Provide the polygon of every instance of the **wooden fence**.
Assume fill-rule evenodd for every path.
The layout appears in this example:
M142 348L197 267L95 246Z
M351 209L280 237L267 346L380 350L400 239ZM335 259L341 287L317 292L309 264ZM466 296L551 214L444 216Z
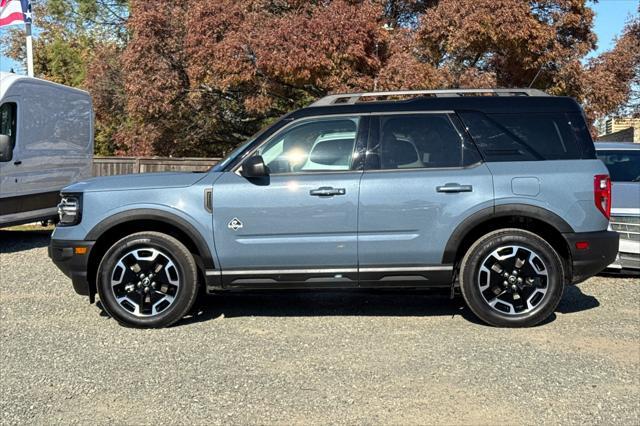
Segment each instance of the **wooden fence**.
M173 171L182 171L186 172L197 171L205 171L220 161L220 158L172 158L150 157L94 157L93 166L93 176L107 176L138 173L143 173Z

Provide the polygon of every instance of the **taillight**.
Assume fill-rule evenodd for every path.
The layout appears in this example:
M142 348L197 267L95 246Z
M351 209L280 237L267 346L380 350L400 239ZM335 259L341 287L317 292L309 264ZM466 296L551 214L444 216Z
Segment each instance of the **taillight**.
M608 219L610 218L611 206L611 183L609 175L594 175L594 199L596 207L601 211L604 216Z

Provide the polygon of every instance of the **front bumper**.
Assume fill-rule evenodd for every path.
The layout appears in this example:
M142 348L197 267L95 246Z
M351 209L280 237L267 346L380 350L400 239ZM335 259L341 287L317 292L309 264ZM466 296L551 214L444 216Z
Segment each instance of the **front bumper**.
M72 280L73 287L76 293L81 295L92 296L93 292L90 287L87 276L89 256L95 242L89 241L75 241L51 240L49 247L49 256L57 267L68 277ZM86 248L85 254L76 254L76 248Z
M572 283L579 283L599 273L615 260L618 253L619 241L619 236L617 232L609 231L598 231L600 232L576 233L569 233L563 234L571 251L572 259ZM575 244L579 242L588 242L588 248L584 249L578 249Z

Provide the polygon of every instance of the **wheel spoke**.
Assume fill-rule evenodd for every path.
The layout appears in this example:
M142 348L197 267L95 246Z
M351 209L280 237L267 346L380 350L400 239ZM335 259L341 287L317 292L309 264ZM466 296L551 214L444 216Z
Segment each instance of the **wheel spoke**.
M495 309L496 309L500 310L495 306L499 303L509 308L509 313L515 313L515 309L513 305L512 304L501 299L495 298L495 299L489 302L489 305Z
M164 295L164 297L159 300L152 305L152 315L156 315L158 313L157 308L161 303L165 302L165 301L169 303L169 305L173 302L175 298L172 296L168 295ZM163 310L167 308L165 306L165 308ZM164 293L159 293L162 294Z
M123 303L127 303L134 307L134 311L132 313L135 315L140 315L140 305L137 303L131 300L128 296L124 296L116 299L119 304L124 307Z
M542 293L543 298L545 293L546 293L546 289L542 289L538 288L532 293L526 301L527 307L529 310L534 308L535 307L531 304L531 300L539 293Z

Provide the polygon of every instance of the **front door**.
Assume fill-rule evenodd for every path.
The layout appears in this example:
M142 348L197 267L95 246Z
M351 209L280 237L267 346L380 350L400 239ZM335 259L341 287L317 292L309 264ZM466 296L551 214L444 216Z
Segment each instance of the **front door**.
M253 154L262 156L270 171L269 177L255 180L242 177L237 170L225 172L213 187L214 237L224 285L230 287L266 288L283 286L294 287L357 286L357 230L359 185L362 174L358 159L359 146L364 147L363 129L367 120L356 117L332 117L300 120L289 125L260 146Z
M443 113L389 115L372 118L370 143L367 151L366 168L361 182L359 218L359 246L360 280L363 286L390 286L445 285L451 282L453 266L442 264L444 248L455 227L473 212L493 205L493 190L491 174L475 149L469 142L454 114Z
M13 148L10 157L4 158L0 158L0 196L3 198L14 196L18 189L17 172L17 168L15 156L15 147L17 139L17 121L18 103L16 98L3 100L0 106L0 134L9 136Z

